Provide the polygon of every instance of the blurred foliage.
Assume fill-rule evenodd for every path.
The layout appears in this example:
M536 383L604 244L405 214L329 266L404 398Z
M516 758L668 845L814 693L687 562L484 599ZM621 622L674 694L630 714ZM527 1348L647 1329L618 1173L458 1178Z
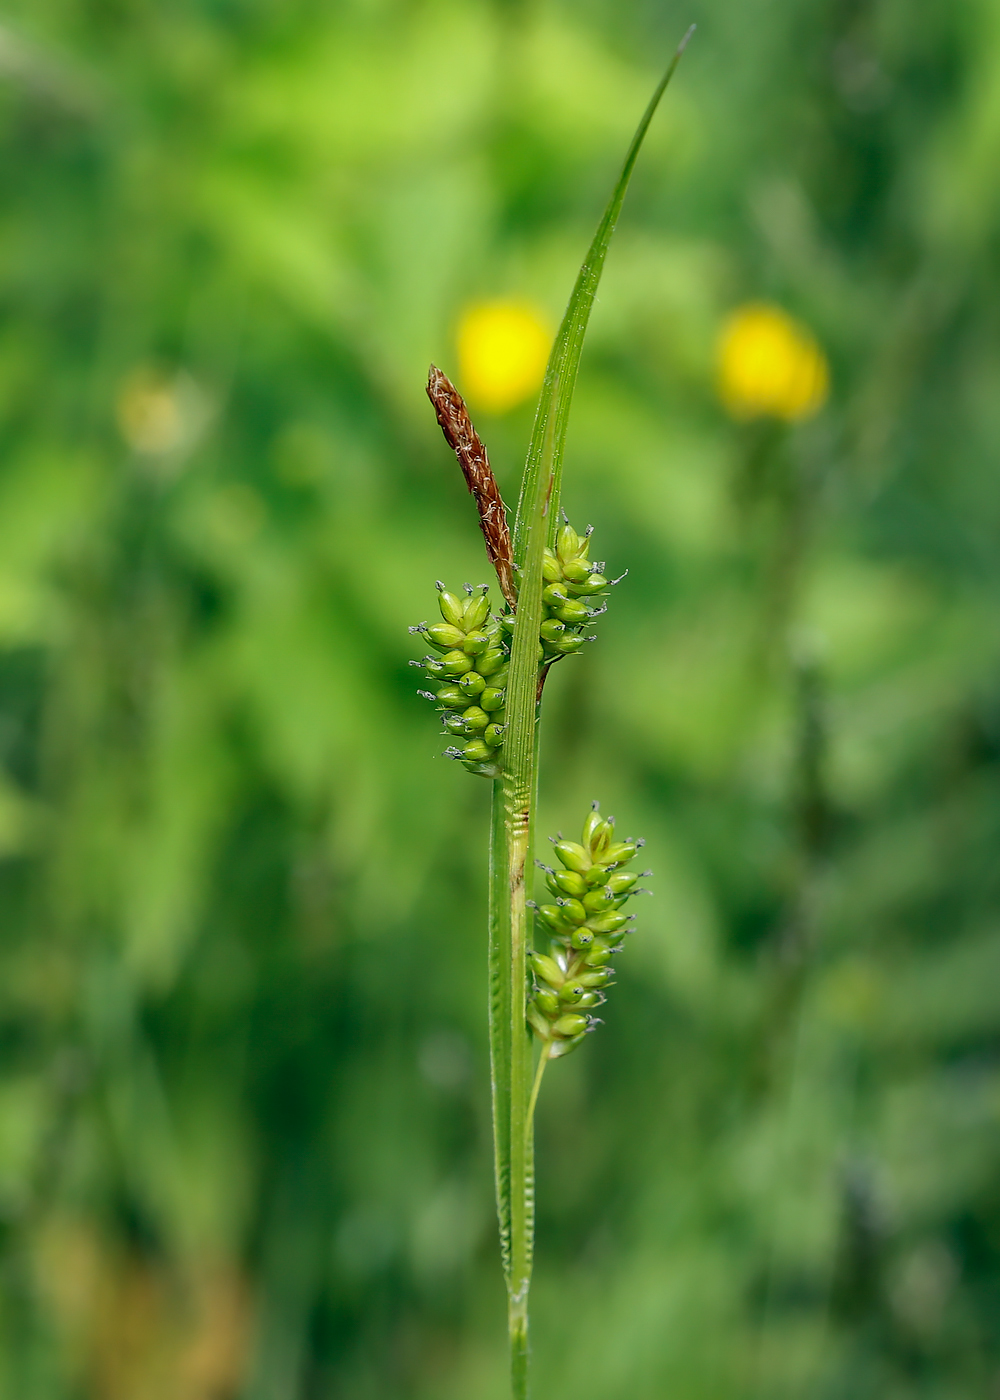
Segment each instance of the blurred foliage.
M484 1009L487 786L444 764L414 683L406 625L432 612L434 579L486 578L472 508L422 393L428 360L454 369L456 327L466 305L512 297L556 322L614 170L663 60L692 18L700 27L643 154L597 305L570 434L566 508L598 524L611 570L630 569L598 646L553 674L544 727L543 830L558 828L592 796L647 838L658 890L630 947L601 1040L550 1073L539 1111L540 1212L535 1335L538 1393L549 1398L965 1400L1000 1388L1000 925L999 395L1000 19L987 0L724 0L546 3L534 0L7 0L0 32L0 415L0 741L2 1394L20 1400L431 1400L504 1395L503 1299L492 1205ZM714 345L734 306L774 302L814 332L831 363L831 401L809 423L729 422L715 398ZM526 406L480 422L510 496L531 419Z

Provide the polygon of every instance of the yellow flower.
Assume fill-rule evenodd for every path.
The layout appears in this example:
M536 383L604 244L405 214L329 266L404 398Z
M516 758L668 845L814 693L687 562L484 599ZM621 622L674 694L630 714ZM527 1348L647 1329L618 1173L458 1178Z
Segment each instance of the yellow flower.
M212 411L210 402L199 385L183 370L170 374L149 365L137 367L120 383L114 406L119 430L127 445L139 454L154 458L163 458L193 446L209 423Z
M770 415L788 421L800 421L815 414L825 402L829 392L829 367L824 353L812 334L778 307L764 303L749 303L735 310L724 325L718 347L718 388L723 404L731 416L740 420Z
M129 446L139 453L158 454L168 452L178 445L182 436L182 418L174 381L146 367L132 372L121 385L115 405L119 429Z
M457 330L460 383L463 393L473 406L495 413L504 413L538 391L542 381L552 340L551 328L543 313L529 302L512 300L493 300L469 305L462 314Z

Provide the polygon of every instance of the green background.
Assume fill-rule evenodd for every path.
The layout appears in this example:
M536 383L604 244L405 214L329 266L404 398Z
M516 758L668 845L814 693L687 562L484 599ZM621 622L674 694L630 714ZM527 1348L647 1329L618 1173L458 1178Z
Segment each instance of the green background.
M454 323L479 296L527 295L557 319L631 130L670 51L692 18L700 27L643 151L595 311L570 432L564 502L614 573L630 569L588 654L553 673L543 728L542 832L575 828L593 797L646 841L656 877L597 1036L548 1074L538 1116L539 1226L533 1326L538 1396L549 1400L969 1400L1000 1388L1000 490L1000 12L990 0L566 0L173 0L7 0L0 23L0 744L2 1395L19 1400L489 1400L505 1393L504 1303L493 1217L485 1024L486 783L441 760L405 626L433 613L433 581L487 578L472 506L422 392L429 359L454 372ZM726 313L759 297L776 301L813 328L832 362L831 402L794 430L730 423L713 392L713 346ZM166 375L180 423L169 451L130 450L115 411L136 373ZM531 427L528 407L480 423L509 499Z

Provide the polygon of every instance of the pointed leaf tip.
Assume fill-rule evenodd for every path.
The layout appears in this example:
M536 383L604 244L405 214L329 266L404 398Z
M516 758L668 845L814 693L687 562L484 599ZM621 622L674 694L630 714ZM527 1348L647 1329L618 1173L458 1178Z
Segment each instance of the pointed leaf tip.
M689 27L679 44L676 53L679 58L684 52L690 40L697 28L697 23L692 23Z

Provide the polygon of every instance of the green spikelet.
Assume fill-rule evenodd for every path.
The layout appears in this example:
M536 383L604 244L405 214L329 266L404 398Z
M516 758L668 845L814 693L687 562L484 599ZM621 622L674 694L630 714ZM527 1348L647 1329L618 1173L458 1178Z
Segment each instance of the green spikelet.
M418 692L435 703L441 712L446 735L465 742L453 744L444 752L478 775L496 779L501 771L510 644L516 614L509 609L497 618L492 614L488 586L466 587L464 597L437 583L441 622L412 626L409 632L424 636L438 652L409 664L424 668L428 680L436 688ZM601 564L589 561L590 530L580 537L567 521L559 533L555 550L545 549L543 607L539 635L538 661L540 681L554 662L577 652L593 636L585 631L607 608L588 606L621 580L607 580Z
M622 868L634 859L643 841L614 841L614 818L601 818L597 802L585 821L580 843L553 838L554 848L564 867L561 871L536 862L546 873L546 881L556 901L536 908L537 920L550 939L550 954L535 951L531 956L531 973L527 1018L535 1034L544 1042L546 1059L554 1059L572 1052L601 1021L590 1013L606 1000L606 990L612 983L611 957L622 948L632 917L623 912L624 905L636 893L639 876Z
M604 576L603 564L589 560L591 528L581 537L566 521L558 534L555 550L546 548L543 557L542 617L539 636L540 648L539 665L545 669L560 658L577 653L588 640L596 639L586 631L606 610L606 603L601 602L602 596L622 579L609 580ZM509 612L500 618L501 627L509 634L513 632L514 614ZM600 601L600 606L589 606Z
M410 628L411 633L422 635L441 653L410 664L421 666L436 690L419 693L436 704L442 713L444 731L465 743L447 748L446 755L461 760L470 771L493 779L500 774L499 752L503 742L509 645L496 619L492 616L487 585L475 589L466 584L465 597L450 592L438 581L438 604L443 621L430 625L423 623Z

